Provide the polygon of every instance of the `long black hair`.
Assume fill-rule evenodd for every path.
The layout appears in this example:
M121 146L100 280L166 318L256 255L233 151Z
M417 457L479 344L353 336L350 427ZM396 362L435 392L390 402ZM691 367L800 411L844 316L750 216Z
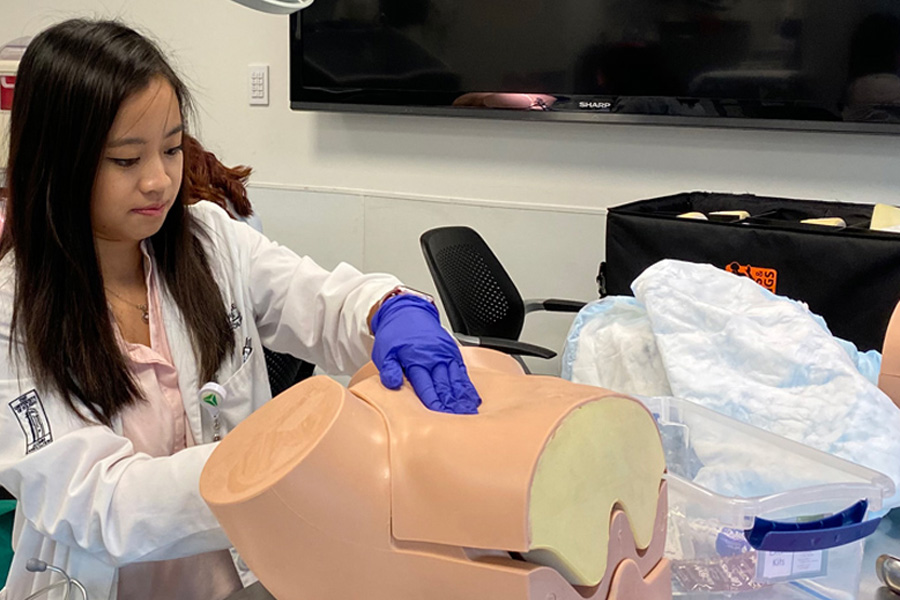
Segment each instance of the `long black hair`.
M108 425L122 408L143 398L115 337L95 248L90 213L92 189L108 133L123 101L161 76L174 88L184 120L190 102L188 92L155 44L119 22L74 19L55 25L33 38L19 65L11 117L6 221L0 241L0 259L12 253L15 269L15 293L10 338L10 354L20 347L39 388L58 391L65 403L81 417ZM224 305L202 247L200 226L186 210L180 191L159 232L150 241L161 277L185 319L202 379L211 381L224 358L236 345Z

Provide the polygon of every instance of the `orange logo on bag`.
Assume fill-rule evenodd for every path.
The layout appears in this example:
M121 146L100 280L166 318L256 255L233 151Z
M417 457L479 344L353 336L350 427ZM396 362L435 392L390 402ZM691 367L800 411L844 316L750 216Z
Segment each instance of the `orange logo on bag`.
M777 277L777 270L771 268L759 267L748 265L742 265L737 262L732 262L725 267L725 271L750 278L773 293L776 293Z

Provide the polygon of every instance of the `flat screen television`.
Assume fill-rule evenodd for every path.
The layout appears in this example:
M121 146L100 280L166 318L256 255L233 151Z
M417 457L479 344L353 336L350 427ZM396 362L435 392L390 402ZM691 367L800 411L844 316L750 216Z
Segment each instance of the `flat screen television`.
M290 18L291 105L296 110L310 109L532 119L900 133L900 0L317 0Z

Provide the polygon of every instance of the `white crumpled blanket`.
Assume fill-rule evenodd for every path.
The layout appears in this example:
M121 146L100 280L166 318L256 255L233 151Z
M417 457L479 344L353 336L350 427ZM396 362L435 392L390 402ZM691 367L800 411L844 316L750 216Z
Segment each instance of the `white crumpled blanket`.
M878 352L859 353L851 343L834 338L821 318L811 313L804 304L773 294L749 279L710 266L665 259L649 268L631 284L636 297L608 297L585 306L573 323L563 356L563 378L642 396L672 396L688 399L739 420L885 473L900 487L900 410L875 385L881 360ZM888 501L892 506L900 505L900 492Z

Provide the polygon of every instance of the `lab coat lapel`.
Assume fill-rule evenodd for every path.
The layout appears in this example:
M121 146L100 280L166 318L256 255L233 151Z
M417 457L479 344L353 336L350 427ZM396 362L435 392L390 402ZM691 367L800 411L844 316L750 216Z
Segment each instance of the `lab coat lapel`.
M203 435L201 408L198 397L200 384L199 375L190 337L182 315L168 289L159 278L158 269L154 269L154 275L157 279L157 288L160 292L161 309L167 338L172 359L178 375L179 386L184 407L195 443L199 444L207 441Z

